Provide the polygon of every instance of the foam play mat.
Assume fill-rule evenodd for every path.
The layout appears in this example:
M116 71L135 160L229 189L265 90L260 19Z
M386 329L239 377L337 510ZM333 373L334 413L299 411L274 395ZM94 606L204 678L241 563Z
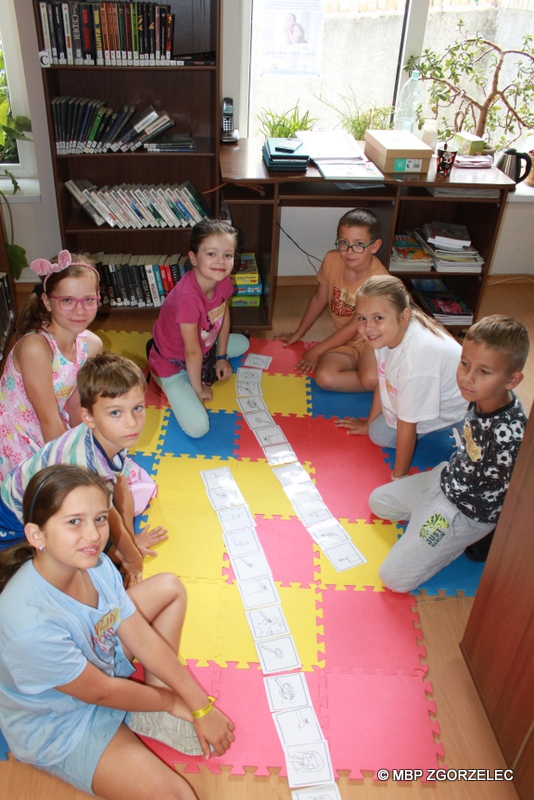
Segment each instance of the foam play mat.
M157 387L149 384L147 425L134 456L152 475L160 488L143 520L169 528L169 539L157 547L158 557L145 560L145 576L171 570L181 577L188 592L188 610L179 654L202 686L236 724L236 742L223 757L191 758L147 738L147 744L169 764L184 763L186 771L197 771L199 762L218 772L223 765L238 775L251 766L259 776L276 767L294 789L308 784L326 785L346 769L352 778L362 778L362 771L397 768L407 763L421 769L436 767L442 752L422 638L413 596L391 593L378 579L378 568L403 528L374 518L366 502L371 490L389 480L392 452L374 446L367 437L351 436L333 424L336 417L367 415L372 395L342 395L318 389L312 380L294 373L302 345L284 349L280 342L251 340L250 352L261 358L248 369L245 356L233 362L234 374L239 367L245 372L213 387L213 400L207 405L211 427L203 439L191 439L182 432ZM428 593L473 594L482 569L462 558L421 587ZM448 438L437 434L418 443L413 470L426 470L450 456L452 445ZM144 337L107 331L105 344L144 365ZM240 397L246 396L246 387L236 391L236 381L259 381L258 429L245 420ZM239 522L235 507L217 509L217 497L235 491L249 523ZM288 700L303 690L305 697L295 711ZM284 700L276 706L277 685ZM252 601L253 594L271 599Z

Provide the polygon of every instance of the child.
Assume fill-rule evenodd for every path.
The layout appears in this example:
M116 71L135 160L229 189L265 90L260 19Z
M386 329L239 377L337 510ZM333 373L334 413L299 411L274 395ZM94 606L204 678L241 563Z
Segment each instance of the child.
M23 500L26 542L1 553L0 566L0 725L15 758L50 772L82 790L110 800L134 797L143 800L155 797L194 799L198 797L182 777L163 763L131 731L148 735L187 753L209 757L211 747L221 756L233 742L233 723L219 711L177 658L186 605L185 589L175 574L159 574L125 591L119 575L103 552L108 536L109 495L97 475L79 467L55 465L36 474L29 483ZM145 667L144 682L126 680L135 671L130 661L135 657Z
M469 404L464 423L461 443L448 462L443 462L433 469L378 488L369 497L369 506L375 515L390 520L409 520L406 531L395 544L379 570L380 579L391 589L401 592L411 591L458 557L465 549L489 534L497 523L523 436L527 419L522 407L513 391L523 378L522 370L529 351L528 334L523 324L509 317L494 315L482 319L467 331L457 372L457 381L462 395Z
M153 341L149 354L149 368L156 382L164 391L178 423L187 435L196 438L204 436L209 431L209 418L203 403L212 399L212 391L208 383L208 368L212 354L216 360L215 371L217 380L227 380L233 372L228 358L240 356L249 349L248 339L240 334L230 334L230 315L228 301L233 292L230 274L233 267L238 232L227 222L207 218L192 228L189 256L193 269L185 274L165 300L153 330Z
M334 326L335 332L325 340L306 350L304 355L295 368L304 375L312 375L318 385L324 389L341 392L373 391L377 383L376 362L370 347L359 333L354 315L357 289L372 275L388 275L387 271L375 255L381 245L379 222L372 212L363 208L356 208L346 213L338 223L336 249L327 253L317 276L319 284L296 331L292 333L282 333L275 336L288 346L300 340L311 327L328 305Z
M145 546L167 539L166 532L161 527L145 533L145 538L140 542L133 533L133 504L128 485L123 473L127 448L134 446L143 430L145 419L145 379L139 367L129 360L115 354L105 352L89 359L79 372L77 382L81 406L80 411L82 423L46 445L33 455L22 461L4 480L0 489L0 529L2 537L0 548L23 538L23 498L25 489L33 475L45 466L56 464L75 464L86 467L100 475L113 490L114 505L110 512L111 537L127 573L127 582L134 583L142 576L142 555L156 554Z
M457 385L455 376L462 348L442 327L416 307L401 280L392 276L369 278L358 291L356 314L359 331L375 352L378 369L378 383L367 421L348 418L337 421L335 425L349 428L348 433L368 434L374 443L383 447L396 447L395 463L391 479L396 480L407 475L415 449L417 438L434 431L462 424L467 405Z
M98 336L86 329L94 319L100 302L98 271L87 258L64 251L60 252L56 263L52 264L44 259L32 261L31 268L42 277L42 284L37 285L22 310L17 325L17 342L7 357L4 371L0 381L0 429L2 433L0 448L0 482L23 459L36 452L47 442L59 437L70 427L80 423L79 398L76 389L76 377L79 369L89 357L102 351L102 342Z

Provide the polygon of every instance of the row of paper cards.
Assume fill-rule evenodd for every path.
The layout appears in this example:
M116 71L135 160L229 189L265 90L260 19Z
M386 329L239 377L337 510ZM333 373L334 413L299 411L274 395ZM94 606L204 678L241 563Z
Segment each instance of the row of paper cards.
M264 678L265 690L275 726L285 755L289 787L299 789L293 793L294 800L341 800L334 778L328 746L315 713L304 674L300 672L281 674L289 670L299 670L302 666L293 637L284 614L275 582L256 531L255 521L229 468L223 467L200 472L209 498L221 524L225 545L233 568ZM305 787L320 787L320 792Z

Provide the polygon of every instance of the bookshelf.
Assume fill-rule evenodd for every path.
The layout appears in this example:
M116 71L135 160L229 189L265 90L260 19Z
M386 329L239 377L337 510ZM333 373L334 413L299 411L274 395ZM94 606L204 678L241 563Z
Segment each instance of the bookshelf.
M15 300L14 283L9 270L3 221L0 219L0 373L3 367L4 360L10 349L12 344L12 335L14 331L15 313ZM0 208L0 216L4 210Z
M210 52L215 53L215 63L211 65L150 66L52 65L42 71L62 246L72 251L145 254L187 253L190 227L174 228L169 227L128 229L95 224L64 187L69 179L87 179L98 187L117 184L181 184L188 179L204 197L214 214L218 216L218 194L214 192L204 195L219 184L220 75L220 0L206 0L201 4L193 0L169 0L170 11L175 14L172 52L176 54ZM124 103L134 104L139 112L150 105L159 111L165 110L176 121L171 131L191 133L197 143L196 152L174 153L154 153L141 149L134 151L60 155L56 153L51 101L60 96L85 97L103 100L117 111ZM40 49L44 48L39 1L33 0L34 15Z
M456 273L430 271L393 273L408 284L411 277L440 277L450 290L458 292L468 305L476 319L484 285L488 274L508 194L515 184L496 168L475 170L455 169L450 179L444 181L436 176L434 159L427 174L386 175L380 187L372 188L361 184L361 188L349 191L338 189L333 182L324 180L317 169L310 166L304 174L276 173L267 171L261 156L262 139L242 139L238 143L221 147L222 196L227 203L234 223L242 232L244 250L255 252L265 291L260 309L234 309L234 326L238 321L235 311L243 312L239 320L241 327L271 329L276 292L276 283L278 268L279 224L282 207L337 207L345 209L361 206L371 209L380 220L383 244L377 255L385 266L389 266L394 235L436 220L466 224L473 243L485 262L480 274ZM435 196L432 192L443 186L460 193L467 189L477 191L493 190L495 197L449 196Z

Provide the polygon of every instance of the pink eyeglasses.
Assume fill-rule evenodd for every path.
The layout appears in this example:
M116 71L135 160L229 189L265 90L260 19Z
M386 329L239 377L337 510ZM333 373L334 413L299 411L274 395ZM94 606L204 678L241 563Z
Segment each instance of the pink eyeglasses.
M80 303L84 309L89 311L98 308L101 299L100 294L88 296L78 299L68 296L56 296L52 294L48 294L47 296L56 300L60 309L66 311L75 310Z

